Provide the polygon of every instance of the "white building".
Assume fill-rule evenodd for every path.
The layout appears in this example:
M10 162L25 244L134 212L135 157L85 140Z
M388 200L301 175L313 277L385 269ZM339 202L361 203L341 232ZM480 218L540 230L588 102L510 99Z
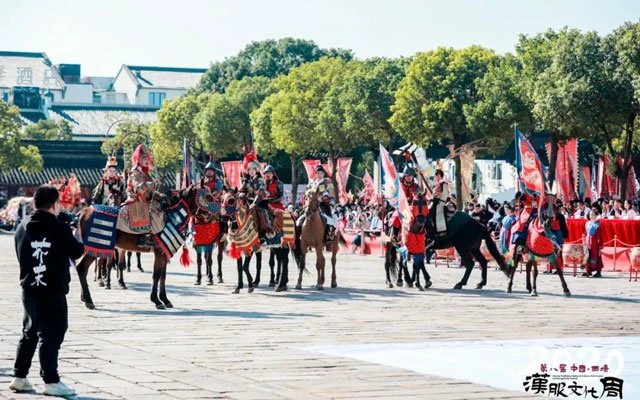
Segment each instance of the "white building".
M196 86L206 69L196 68L182 68L139 66L125 65L121 67L112 84L111 91L115 93L117 104L133 104L160 107L165 99L170 99L178 97L186 93L188 89Z
M515 166L504 160L478 159L474 159L474 167L469 184L470 191L476 195L481 203L485 202L487 198L491 198L500 202L512 200L515 196L517 180L517 175ZM455 162L452 160L447 160L443 166L443 170L449 180L453 183L455 180ZM452 185L451 189L455 189Z

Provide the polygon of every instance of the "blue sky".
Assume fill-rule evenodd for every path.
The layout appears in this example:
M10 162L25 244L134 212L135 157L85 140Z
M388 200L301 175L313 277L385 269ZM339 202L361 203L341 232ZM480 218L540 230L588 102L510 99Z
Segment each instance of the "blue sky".
M47 52L54 63L81 63L83 75L114 76L121 64L196 67L207 67L209 63L235 54L251 41L290 36L314 40L322 47L340 47L353 49L357 57L409 55L441 46L464 47L474 43L502 52L512 51L520 33L533 34L552 28L567 26L606 34L625 21L637 21L640 17L640 1L626 0L466 0L386 0L267 0L263 1L219 0L55 0L0 0L0 50Z

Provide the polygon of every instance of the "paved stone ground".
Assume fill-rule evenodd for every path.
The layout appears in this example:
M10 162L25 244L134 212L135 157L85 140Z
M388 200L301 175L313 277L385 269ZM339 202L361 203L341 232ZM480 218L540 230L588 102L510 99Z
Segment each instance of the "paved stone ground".
M232 261L224 260L225 283L209 287L193 287L195 268L183 269L175 263L170 266L168 281L169 297L177 308L164 311L154 309L148 299L151 280L149 255L142 258L146 273L133 272L125 276L130 290L115 289L107 291L92 283L92 294L98 308L90 312L79 302L79 289L74 272L70 296L70 327L61 354L60 370L64 380L73 385L83 399L144 399L207 398L244 399L335 399L358 398L408 399L510 399L529 398L525 394L434 376L426 376L402 369L304 351L300 347L319 345L379 343L409 343L436 340L472 340L640 335L640 319L637 302L640 297L640 283L630 282L622 275L609 275L599 280L569 277L568 282L574 296L568 299L563 296L556 276L541 275L539 279L540 298L531 298L524 291L524 275L517 275L516 293L505 295L506 280L498 271L490 270L488 288L479 291L472 288L455 292L450 289L463 273L461 269L429 266L435 286L424 293L411 289L385 289L381 257L374 256L340 255L338 269L338 288L319 292L310 288L316 277L306 275L303 290L276 294L263 285L254 293L231 294L236 278ZM5 389L11 378L14 353L21 326L21 306L12 236L0 236L0 398L37 399L35 394L16 395ZM40 385L36 359L31 380ZM479 271L473 272L471 283L479 281ZM268 274L263 271L262 282L268 281Z

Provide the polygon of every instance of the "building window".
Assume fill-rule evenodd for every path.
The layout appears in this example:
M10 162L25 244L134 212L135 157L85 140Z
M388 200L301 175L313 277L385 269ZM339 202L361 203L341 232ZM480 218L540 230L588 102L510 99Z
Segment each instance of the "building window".
M93 97L93 103L96 104L101 104L102 102L102 97L98 94L94 94Z
M150 92L149 95L149 104L155 106L162 106L162 104L166 97L166 93L162 92Z
M489 166L489 178L495 180L501 180L502 178L502 171L501 164L498 163L494 161L492 165Z

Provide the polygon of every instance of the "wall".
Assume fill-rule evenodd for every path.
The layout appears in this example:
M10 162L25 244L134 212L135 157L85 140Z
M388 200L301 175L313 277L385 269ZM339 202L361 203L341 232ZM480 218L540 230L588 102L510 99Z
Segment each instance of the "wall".
M127 74L129 73L122 68L114 81L112 87L115 92L122 93L126 95L127 101L126 103L118 103L121 104L131 104L131 99L136 99L137 85L136 81Z
M164 93L166 95L165 99L171 99L179 97L186 93L187 91L183 89L159 88L143 88L139 89L135 104L140 105L150 105L149 100L149 92Z
M63 99L59 102L70 103L92 103L93 99L93 86L90 84L67 84Z

